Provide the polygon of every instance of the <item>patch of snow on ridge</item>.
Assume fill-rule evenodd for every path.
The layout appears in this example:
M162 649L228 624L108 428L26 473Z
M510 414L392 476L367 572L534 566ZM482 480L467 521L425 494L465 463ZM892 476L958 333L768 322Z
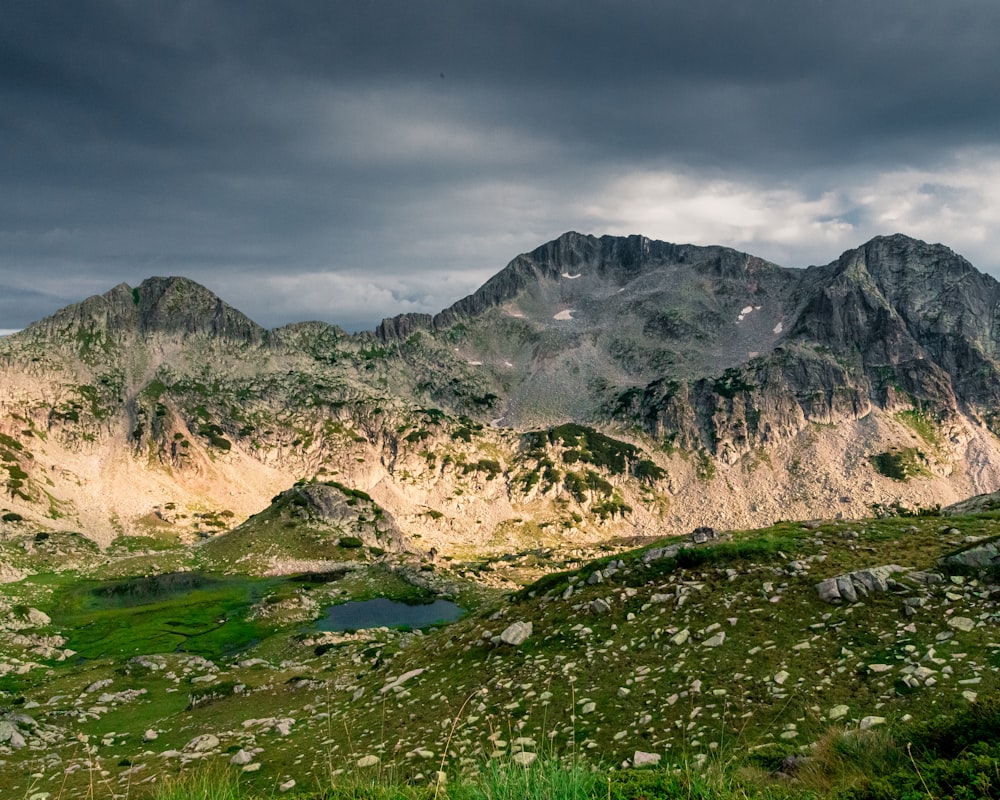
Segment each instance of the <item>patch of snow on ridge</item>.
M554 315L553 319L563 321L569 320L573 319L573 313L575 313L575 309L567 309L560 312Z
M783 329L783 322L779 321L773 330L773 333L778 334L782 333Z
M572 275L567 272L560 273L562 277L572 280L576 279L581 277L582 273L578 273L574 275Z
M743 321L746 316L748 315L754 310L753 306L745 306L741 311L737 319L737 324Z

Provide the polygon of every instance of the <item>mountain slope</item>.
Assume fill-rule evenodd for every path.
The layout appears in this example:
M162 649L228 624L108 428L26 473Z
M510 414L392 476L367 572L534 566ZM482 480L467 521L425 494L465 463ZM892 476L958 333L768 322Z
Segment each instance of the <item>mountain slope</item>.
M331 480L367 493L389 513L414 549L501 551L684 530L703 523L735 528L789 517L860 516L879 506L949 503L1000 486L1000 443L993 431L1000 390L1000 286L948 249L899 236L879 237L825 266L791 270L730 249L571 233L515 259L478 291L437 315L407 315L384 321L374 333L351 336L324 323L303 323L267 332L207 290L183 278L155 278L87 299L0 342L0 455L6 474L4 511L56 528L69 526L105 544L123 533L204 538L245 519L299 479Z

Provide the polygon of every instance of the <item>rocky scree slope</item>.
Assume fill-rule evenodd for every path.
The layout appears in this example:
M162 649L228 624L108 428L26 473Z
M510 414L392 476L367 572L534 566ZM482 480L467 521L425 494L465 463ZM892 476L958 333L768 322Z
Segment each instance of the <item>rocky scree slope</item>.
M418 549L505 548L689 529L695 525L744 526L792 516L862 516L875 506L947 503L1000 486L1000 444L993 430L998 389L997 328L1000 286L946 248L898 236L877 238L826 266L790 270L727 248L667 244L638 236L598 238L571 233L517 258L474 294L436 316L408 315L387 320L372 334L351 335L324 323L303 323L267 332L197 284L181 278L156 278L83 301L0 342L0 450L6 494L3 511L55 529L73 527L106 544L119 534L209 536L253 514L298 479L333 480L371 495Z

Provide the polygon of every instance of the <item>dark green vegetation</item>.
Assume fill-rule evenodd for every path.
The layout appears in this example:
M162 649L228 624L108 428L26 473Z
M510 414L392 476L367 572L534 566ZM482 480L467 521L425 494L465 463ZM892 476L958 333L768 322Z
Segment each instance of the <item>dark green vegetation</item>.
M85 659L116 658L155 653L184 652L208 657L231 656L267 636L271 627L246 620L252 604L275 586L276 582L235 576L208 576L190 571L104 583L80 581L58 589L53 596L53 625L69 632L69 646Z
M651 461L642 457L643 453L638 447L610 437L586 426L568 423L550 429L526 434L525 441L532 454L537 454L548 445L561 444L563 448L562 459L567 465L580 462L607 469L613 475L630 473L636 477L649 480L656 480L664 477L666 472Z
M929 475L926 463L926 457L919 449L911 447L888 451L877 454L871 457L871 462L876 471L885 476L900 481L905 481L912 477Z

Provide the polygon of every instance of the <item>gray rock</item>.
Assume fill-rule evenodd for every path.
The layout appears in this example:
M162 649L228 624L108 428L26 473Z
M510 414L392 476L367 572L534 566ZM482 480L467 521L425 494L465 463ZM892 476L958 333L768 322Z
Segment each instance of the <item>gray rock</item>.
M220 742L219 738L212 734L202 734L191 739L183 748L185 752L194 752L198 753L207 752L215 749L219 746Z
M632 766L636 768L650 767L654 767L658 766L661 759L661 755L642 751L635 751L632 758Z
M1000 565L1000 550L995 542L986 542L951 554L940 560L941 565L945 567L984 571Z
M530 637L533 631L532 623L530 621L526 622L517 621L508 626L500 635L500 639L502 643L512 646L520 646Z
M837 586L840 597L847 603L854 603L858 601L858 596L851 578L849 575L845 575L836 577Z
M590 603L590 607L593 612L599 614L603 614L607 613L611 610L611 606L602 598L597 598Z
M253 756L245 750L241 748L234 754L230 760L230 763L237 766L245 766L253 761Z
M842 599L838 587L838 582L836 578L828 578L819 582L816 586L820 599L825 602L830 603L839 603Z

